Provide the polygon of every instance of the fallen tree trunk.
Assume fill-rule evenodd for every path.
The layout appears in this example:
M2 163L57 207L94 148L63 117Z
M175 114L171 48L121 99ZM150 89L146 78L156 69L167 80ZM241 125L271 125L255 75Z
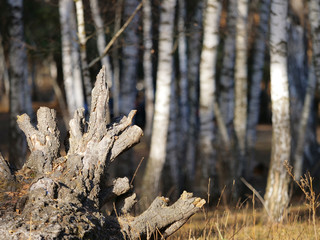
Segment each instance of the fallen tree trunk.
M21 170L13 174L7 162L0 156L0 173L3 180L1 186L0 199L2 203L0 210L0 233L2 239L150 239L155 233L159 233L163 239L169 236L182 226L186 221L205 204L203 199L193 197L191 193L184 192L181 196L173 205L169 206L167 198L161 197L156 198L149 208L139 216L129 214L136 202L136 196L127 178L119 178L114 180L112 186L106 186L108 165L120 154L137 143L143 134L140 128L131 123L136 111L131 111L128 117L122 117L111 123L107 122L109 93L106 84L104 67L98 75L92 94L92 101L89 122L85 122L84 110L80 109L76 111L73 118L70 122L70 137L68 141L68 150L66 156L60 156L59 131L56 124L56 114L54 110L43 107L38 110L37 115L38 123L36 128L31 125L29 117L25 114L18 117L18 124L25 134L31 154ZM102 213L101 208L107 203L113 205L113 214L108 215Z

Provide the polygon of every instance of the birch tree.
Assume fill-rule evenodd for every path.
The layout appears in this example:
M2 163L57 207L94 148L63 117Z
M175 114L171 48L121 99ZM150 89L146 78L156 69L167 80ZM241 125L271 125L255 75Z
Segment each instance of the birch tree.
M285 208L287 207L290 199L288 190L289 184L289 177L284 165L284 161L289 161L290 157L291 134L290 132L289 92L287 66L287 55L286 51L287 35L286 22L288 6L288 1L280 0L274 0L271 4L270 33L270 65L271 89L272 111L272 142L271 159L265 196L265 204L273 221L279 221L282 219Z
M215 128L213 120L214 120L213 104L216 100L216 82L216 74L215 69L217 58L217 49L219 42L219 35L218 33L221 10L221 2L217 0L208 0L206 7L204 10L203 37L203 43L200 64L200 101L199 103L200 107L199 111L200 121L200 129L199 144L198 148L200 157L199 158L198 166L200 167L199 171L201 178L199 186L201 192L207 192L207 182L209 177L213 177L215 173L215 151L213 147L213 143L215 139Z
M159 48L157 76L155 102L155 110L153 124L153 128L151 140L151 146L143 181L143 188L145 195L151 198L159 193L160 187L160 179L165 161L166 157L166 146L169 123L170 101L170 93L172 77L172 65L173 35L174 25L173 27L176 0L164 0L161 5L160 21L159 26Z
M83 92L81 72L79 50L79 46L77 41L76 26L75 16L74 9L74 5L72 0L59 0L59 7L60 19L61 33L62 55L62 63L64 83L69 114L71 114L78 108L84 106L84 97Z
M83 4L82 0L75 0L76 11L77 21L77 25L78 29L77 33L79 41L80 49L81 64L83 84L84 86L86 103L88 108L90 108L91 102L91 94L92 86L90 78L90 74L87 60L86 45L86 35L85 26L84 13Z
M248 6L248 0L239 0L237 4L237 10L236 33L236 48L235 71L235 99L234 120L234 124L236 149L238 156L237 163L238 161L237 171L237 175L241 176L243 171L246 151L246 144L247 102L247 87L248 83L247 78L247 34L248 36L247 28Z
M151 0L145 0L143 6L143 42L144 46L143 59L144 83L145 83L145 105L146 117L145 134L149 140L150 136L151 138L152 124L154 108L154 87L152 73L153 73L152 60L152 17Z
M98 0L90 0L90 6L92 14L92 19L93 19L97 37L97 48L100 56L102 56L106 45L106 40L103 20L101 16L101 14L99 10L99 5ZM108 86L112 89L113 85L112 78L112 71L109 54L108 56L108 54L101 59L101 64L105 66L106 68L106 72L107 82Z
M9 53L9 68L10 88L9 93L10 119L9 160L11 165L17 169L20 169L24 163L26 155L27 145L25 137L23 136L16 123L17 116L25 112L31 115L32 113L32 109L30 87L28 83L27 53L26 52L24 37L23 14L23 0L10 0L8 3L10 11L10 17L9 34L10 38Z

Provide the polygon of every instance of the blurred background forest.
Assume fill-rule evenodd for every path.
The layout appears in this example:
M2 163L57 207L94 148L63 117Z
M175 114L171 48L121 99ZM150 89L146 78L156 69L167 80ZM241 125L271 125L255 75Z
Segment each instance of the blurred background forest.
M210 204L219 200L226 205L234 203L252 193L248 186L253 186L264 198L263 203L271 219L278 221L282 219L292 196L302 194L291 182L309 171L314 179L314 195L320 187L320 171L318 135L320 66L320 2L316 0L164 0L109 0L9 0L0 2L0 117L1 125L0 151L15 169L19 169L25 160L27 153L26 139L16 125L16 116L26 112L34 119L36 110L41 106L48 106L57 110L63 143L69 129L68 122L76 109L83 107L87 112L90 107L90 94L96 75L103 64L107 69L107 83L111 93L110 118L129 113L133 108L137 110L134 123L144 129L145 136L140 144L120 157L119 165L113 167L112 176L135 176L135 170L141 165L136 178L141 196L147 201L161 193L174 199L185 189L206 197ZM292 177L287 173L293 165Z

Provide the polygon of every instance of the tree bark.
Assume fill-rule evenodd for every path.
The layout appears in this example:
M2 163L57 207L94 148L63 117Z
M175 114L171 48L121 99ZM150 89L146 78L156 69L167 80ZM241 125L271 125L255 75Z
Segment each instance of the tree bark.
M287 63L287 53L286 49L287 37L286 19L287 17L288 1L280 0L274 0L271 4L270 41L270 51L271 63L270 67L271 73L271 89L272 111L272 144L271 159L265 196L265 203L273 221L280 221L283 217L284 210L288 205L290 199L288 190L289 184L289 179L287 171L284 165L285 161L290 161L291 136L290 129L289 93Z
M89 110L90 111L89 106L90 108L91 100L91 94L92 86L91 82L90 75L87 58L86 47L86 41L87 43L85 27L84 13L83 4L82 0L75 0L76 11L77 21L77 27L78 29L77 34L79 39L81 63L82 74L83 84L84 86L86 103Z
M59 0L59 8L61 31L62 57L63 67L63 74L66 97L69 113L70 116L78 107L83 107L85 102L84 97L82 83L81 71L80 64L79 47L76 41L77 37L76 32L76 26L74 9L73 0Z
M115 40L112 51L114 79L112 91L113 97L113 111L116 117L120 114L120 65L119 48L119 44L117 40ZM116 6L115 18L114 31L114 35L120 30L121 26L122 15L123 3L124 0L118 0Z
M155 110L153 124L153 128L151 140L151 147L143 181L144 194L149 197L154 198L159 193L160 187L160 179L165 162L166 156L166 149L169 123L171 80L172 82L172 68L173 62L172 49L173 51L174 12L176 0L166 0L162 2L159 31L159 50L156 88L155 105ZM150 202L150 199L145 201Z
M103 20L99 11L99 5L98 0L90 0L90 6L92 14L92 19L93 19L96 31L97 39L97 46L100 57L101 56L103 55L103 52L106 45L106 40ZM112 70L109 55L105 55L101 60L102 65L106 66L107 81L108 87L109 85L112 90L113 85L112 78Z
M145 105L146 117L145 134L148 139L150 139L152 130L152 123L154 112L154 90L153 77L152 72L153 74L152 59L152 45L153 47L152 38L152 17L151 0L145 0L143 6L143 42L144 46L143 59L144 81L145 87Z
M26 111L31 116L33 111L32 108L30 87L28 83L28 71L27 56L24 37L23 15L23 0L16 1L12 0L7 2L10 7L10 21L9 34L10 38L9 55L9 66L10 88L9 92L10 118L10 137L9 141L10 145L9 152L9 160L13 167L20 169L25 161L27 147L25 138L22 133L18 128L16 122L16 116Z
M236 149L237 155L236 177L242 176L244 169L245 160L246 154L246 141L247 113L247 85L248 87L247 74L248 69L247 66L247 37L248 33L247 28L248 6L248 0L239 0L237 4L237 11L236 34L236 43L235 76L235 99L234 120L235 142Z
M200 107L199 111L200 123L200 132L198 149L200 158L198 162L199 186L199 191L204 194L207 192L207 185L208 178L213 177L215 173L215 164L216 166L215 151L213 145L215 138L214 113L214 103L216 100L216 74L215 69L217 58L217 49L219 42L219 37L218 33L221 10L221 5L220 1L214 0L208 0L207 3L206 8L204 8L203 41L200 64Z
M36 129L30 122L29 116L25 114L18 116L18 124L26 135L31 154L23 168L13 176L10 172L8 165L0 155L0 171L3 177L12 177L15 185L19 187L19 192L16 192L17 199L12 199L11 210L8 206L6 212L1 211L0 218L0 232L3 239L148 239L159 232L164 238L169 236L182 226L186 221L204 205L205 201L199 198L195 198L191 193L184 192L174 205L168 206L168 199L163 197L156 198L147 210L138 216L132 216L130 212L136 202L136 196L127 178L116 178L110 187L106 186L108 166L118 155L138 142L142 134L142 130L131 123L136 111L131 111L128 117L124 116L111 123L107 121L109 93L106 84L106 73L104 67L98 75L92 94L92 102L90 115L88 124L85 120L83 107L76 111L70 125L69 149L66 156L59 156L60 151L59 134L56 123L56 111L43 107L39 109L37 115L38 123ZM114 212L110 215L102 214L101 209L106 203L113 206Z

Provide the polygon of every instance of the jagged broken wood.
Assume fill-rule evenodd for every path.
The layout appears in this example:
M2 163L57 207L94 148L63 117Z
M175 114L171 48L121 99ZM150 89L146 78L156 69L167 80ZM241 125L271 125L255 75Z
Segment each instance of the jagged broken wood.
M77 109L70 124L67 156L60 156L59 130L57 128L55 110L43 107L38 110L37 115L38 123L36 129L30 122L30 118L25 114L18 117L18 124L26 136L31 154L21 170L13 174L7 162L0 156L0 177L10 184L2 184L0 187L16 185L18 189L2 188L1 195L9 194L9 191L19 191L16 200L12 200L13 208L0 209L0 233L3 239L148 239L156 232L161 234L162 238L168 237L178 229L195 213L204 205L205 201L195 197L190 193L184 192L178 200L172 205L168 206L168 199L161 197L156 198L149 208L139 216L129 214L136 202L136 196L127 178L119 178L114 180L112 186L106 186L108 165L120 154L137 143L143 134L140 128L131 123L136 111L131 111L128 116L120 118L111 123L107 121L109 95L106 83L105 69L103 67L98 75L92 94L91 110L88 123L86 122L83 109ZM112 204L114 211L111 215L103 214L101 210L106 203Z

